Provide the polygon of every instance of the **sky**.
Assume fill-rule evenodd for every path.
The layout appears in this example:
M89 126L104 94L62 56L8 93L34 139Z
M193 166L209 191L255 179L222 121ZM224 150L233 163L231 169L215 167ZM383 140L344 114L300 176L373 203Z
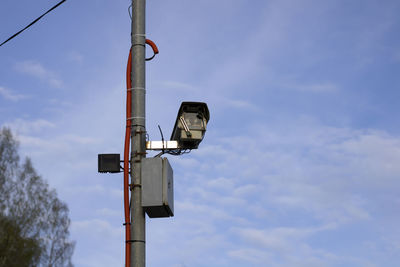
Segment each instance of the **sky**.
M146 36L157 44L160 54L147 64L146 77L147 96L146 103L147 129L150 140L161 140L157 125L161 127L165 137L170 135L181 101L199 101L208 103L210 118L206 135L198 150L179 157L167 156L174 171L175 217L147 220L146 266L199 267L261 267L266 266L349 267L398 266L400 254L400 128L398 120L400 92L400 2L395 0L324 0L197 0L147 0ZM97 153L122 153L124 137L125 71L130 42L129 0L105 0L85 1L69 0L25 32L0 48L0 126L10 127L20 142L20 154L31 158L37 170L70 208L71 238L77 242L72 262L79 267L124 266L124 246L122 174L97 174ZM0 4L0 42L6 39L58 2L47 0L2 0Z

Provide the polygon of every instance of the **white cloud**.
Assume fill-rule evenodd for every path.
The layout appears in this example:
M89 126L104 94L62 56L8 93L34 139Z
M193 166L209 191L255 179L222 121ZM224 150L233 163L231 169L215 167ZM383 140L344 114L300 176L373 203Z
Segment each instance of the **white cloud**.
M80 152L74 149L77 147L84 145L93 145L99 142L99 140L95 138L78 136L79 135L62 135L50 138L42 137L37 137L33 135L27 135L21 134L16 137L20 140L24 147L24 149L32 155L61 155L67 151L73 152L75 154Z
M76 51L72 51L68 53L68 59L71 61L78 63L82 63L84 58L82 54Z
M276 228L268 231L255 229L232 229L235 233L239 234L241 238L248 242L252 243L254 246L274 251L278 251L282 253L289 252L295 244L294 240L295 241L298 239L304 238L308 235L314 231L307 229L285 228Z
M306 228L278 227L270 229L264 229L244 228L232 229L233 234L240 236L240 242L238 246L240 248L229 251L229 256L253 263L256 266L263 266L263 264L268 264L268 266L336 266L340 262L341 258L332 253L317 248L313 248L307 244L307 239L323 231L329 231L336 227L329 225L320 227ZM346 262L361 261L355 257L355 258L346 258ZM248 252L255 257L247 257L245 252Z
M71 226L71 231L80 232L90 232L90 234L94 236L99 234L104 235L112 235L116 237L120 237L123 233L123 227L116 227L111 225L108 221L99 219L92 219L90 220L72 221Z
M66 189L66 190L75 195L86 194L90 194L103 195L108 191L103 185L99 184L92 184L94 185L86 186L75 186L67 188Z
M366 261L352 265L353 260L340 262L337 256L347 250L357 259L366 258L381 248L385 253L387 243L392 254L399 254L398 233L393 235L399 222L396 196L399 189L399 136L372 130L362 130L321 125L299 118L283 121L279 126L253 114L245 119L254 125L248 128L242 126L234 132L219 134L217 125L212 125L202 146L191 154L174 160L176 214L174 218L148 221L148 256L151 266L206 266L261 266L370 266ZM320 94L342 93L341 84L336 80L298 82L297 78L306 75L309 67L322 67L316 63L329 52L346 62L346 54L336 54L334 45L320 48L320 43L330 40L328 35L315 32L338 19L326 17L332 6L341 14L334 0L317 6L317 1L270 1L265 4L248 5L245 1L238 1L226 8L228 0L214 4L211 11L207 0L194 5L182 2L185 8L204 14L198 7L207 6L209 11L218 14L219 24L213 22L211 28L202 16L191 16L192 22L183 24L180 16L166 16L166 20L178 20L179 31L168 32L168 37L162 35L164 23L158 29L166 52L159 59L159 64L172 52L182 55L183 61L165 60L164 70L153 75L157 65L152 62L149 68L149 84L156 77L167 82L155 84L159 87L148 91L150 105L158 107L148 113L164 123L175 116L179 98L199 98L213 104L239 110L267 112L262 105L253 109L252 102L262 103L262 99L244 98L250 90L267 90L271 84L306 92ZM123 238L113 233L113 226L122 228L120 222L92 218L114 215L112 202L122 207L121 176L96 176L96 152L121 151L123 122L123 95L111 92L110 88L123 88L123 84L115 86L96 83L95 78L89 90L101 92L86 99L79 99L79 104L63 110L65 119L29 124L28 120L20 122L21 146L41 162L43 169L52 171L54 177L66 177L57 188L67 196L76 209L72 214L81 213L83 218L75 224L73 234L79 239L76 254L78 266L114 266L122 263ZM22 72L57 85L58 76L34 61L27 66L20 65ZM104 77L123 76L120 66L112 65L95 74ZM359 245L370 238L376 246L366 249ZM183 41L178 38L185 29L190 35L195 27L195 33ZM293 69L295 78L286 79L293 82L286 86L281 77L290 76ZM82 61L82 56L70 54L68 59L77 62ZM220 31L224 23L233 28L232 32ZM347 39L342 39L347 49L355 49ZM233 121L231 114L222 114L219 118ZM153 5L154 9L159 8L165 15L165 6ZM213 52L206 63L201 56ZM182 45L168 51L166 45ZM330 244L342 244L341 251ZM243 20L248 14L252 14L250 21ZM120 47L127 48L118 40L114 40ZM224 16L230 11L234 20ZM184 73L176 71L179 64ZM177 77L168 78L173 71ZM97 238L103 234L108 240ZM369 237L370 232L380 237ZM346 26L347 20L339 20ZM315 240L323 243L315 246ZM278 100L271 95L270 101ZM360 251L351 251L356 246ZM190 48L195 53L187 53ZM359 42L368 45L372 42Z
M259 191L262 191L257 185L253 184L245 184L247 185L239 186L234 190L233 194L236 196L242 196L240 197L250 196L254 195L258 193L263 193Z
M232 190L234 186L234 184L230 179L223 177L219 177L215 179L210 179L207 183L207 185L213 188L217 188L221 190Z
M73 264L85 267L105 267L118 265L117 263L122 262L123 252L123 243L124 231L122 226L112 226L109 221L102 219L91 219L89 220L82 220L72 221L71 226L71 232L73 236L81 237L85 242L83 243L77 242L75 251L76 259ZM100 253L99 250L100 243L102 248Z
M320 83L320 84L300 85L287 86L298 90L306 92L319 93L329 93L336 92L340 89L337 86L332 83Z
M228 252L228 255L233 258L242 260L246 262L259 265L263 263L266 263L271 262L271 254L269 251L257 249L247 248L243 248L245 249L240 249L232 250Z
M103 208L96 210L96 214L97 214L104 217L104 216L109 217L118 217L122 218L122 210L118 210L106 208Z
M25 99L29 97L28 95L20 94L16 94L12 91L11 90L0 86L0 95L6 99L8 100L15 101L15 102L21 100L21 99Z
M123 195L123 191L122 188L120 189L113 188L107 187L105 185L97 183L98 184L94 184L85 186L80 185L78 186L73 186L67 187L66 186L65 191L74 196L85 194L83 195L92 195L96 197L102 196L106 196L110 197L110 196L116 199L122 199Z
M27 74L40 79L46 82L51 86L57 88L63 87L63 83L57 76L53 71L46 69L43 65L38 62L32 61L24 61L15 64L15 69L20 72Z
M256 266L262 266L262 262L295 249L292 243L301 248L298 252L298 256L284 260L295 265L302 255L307 255L307 262L315 265L332 261L329 250L317 250L308 242L311 237L359 222L371 222L379 218L383 212L373 209L374 205L384 205L377 197L382 192L391 192L389 188L397 188L400 183L395 180L400 174L400 169L396 163L400 158L400 138L387 133L371 130L356 130L345 128L326 127L302 120L291 124L292 129L288 130L280 125L255 125L251 130L252 136L239 135L235 136L210 137L208 144L189 156L177 159L174 168L176 179L175 218L159 226L159 230L168 225L175 224L167 233L163 233L165 242L172 238L183 241L176 249L188 252L180 259L187 264L202 264L191 259L199 257L200 253L211 253L209 248L205 249L206 241L215 237L213 247L218 252ZM21 135L21 141L24 146L47 151L53 155L63 155L67 151L73 152L72 147L83 147L96 143L96 139L67 134L63 134L55 138L49 139L26 135ZM109 187L98 181L87 186L82 185L63 187L63 191L74 198L78 195L95 195L122 199L122 188ZM292 213L297 213L322 227L306 228L293 224L286 227L270 227L272 222L277 223L291 221L288 217ZM249 236L244 247L231 245L233 232L241 227L247 230L238 237ZM53 123L39 120L31 127L38 132L54 128ZM95 210L96 215L112 217L116 212L109 208ZM151 238L152 249L159 248L162 242ZM96 163L92 159L86 168L95 170ZM24 133L29 131L29 127L14 126ZM243 255L247 251L256 257L250 260ZM71 161L71 166L75 166L78 161ZM24 125L24 120L14 125ZM170 250L169 253L181 254ZM150 231L159 231L153 227ZM91 184L95 179L88 180ZM260 246L266 247L261 251Z
M159 84L160 87L167 89L171 89L179 91L184 91L187 93L194 93L200 91L194 86L193 85L178 81L163 81L155 84Z
M251 137L239 135L232 137L207 137L213 140L190 156L198 160L207 158L208 169L195 168L182 171L180 183L186 190L180 192L181 198L185 199L186 212L192 210L201 221L211 215L210 224L217 225L226 219L210 214L221 209L224 211L224 218L233 218L229 224L233 233L246 228L240 236L246 240L246 245L229 249L226 245L223 250L233 257L257 266L263 266L266 260L283 264L278 266L315 266L336 266L340 262L361 262L366 266L372 263L357 254L352 258L342 257L328 246L320 249L313 246L310 240L333 233L352 225L367 225L373 229L383 224L390 228L384 218L394 212L391 208L381 209L388 202L397 203L397 191L400 187L400 167L395 163L400 161L400 138L381 131L328 127L304 121L289 123L290 131L281 125L258 125L246 130L254 133ZM223 228L217 227L225 240L230 240L230 234L226 233ZM251 253L255 258L249 259L244 256L245 251ZM299 225L298 220L307 222L307 228ZM294 251L298 253L293 258L285 257ZM387 229L381 235L390 236L391 230ZM283 223L288 227L272 227ZM283 261L275 261L278 257L284 257ZM350 239L354 233L347 233ZM400 222L400 218L396 215L396 221ZM190 203L199 203L192 207ZM177 204L177 209L183 208Z
M5 126L10 127L17 135L22 134L22 135L29 134L35 134L40 133L44 130L50 129L55 127L56 125L53 123L45 119L38 119L30 120L18 118L19 119L13 120L15 121L5 123Z
M62 153L62 151L71 150L73 147L81 145L93 145L99 143L99 139L92 137L86 137L73 134L64 134L54 137L50 138L42 137L36 137L33 133L41 131L44 127L51 128L56 127L52 124L44 120L43 121L39 120L30 124L25 125L19 128L21 132L18 136L18 138L23 144L26 148L35 149L41 148L42 152L50 154L57 153ZM14 126L13 123L9 125ZM32 128L29 127L32 126Z
M263 112L261 108L255 104L248 101L237 99L218 98L214 100L217 100L222 105L235 108L237 109L241 109L248 110L254 112Z

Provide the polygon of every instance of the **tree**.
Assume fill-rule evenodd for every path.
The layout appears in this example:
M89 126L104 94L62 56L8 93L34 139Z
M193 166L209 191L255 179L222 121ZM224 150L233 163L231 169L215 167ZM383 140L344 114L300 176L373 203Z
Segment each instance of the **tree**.
M17 224L17 223L10 218L0 215L0 266L36 266L39 262L41 251L40 245L38 241L32 238L26 237L28 238L23 237L21 233L21 228Z
M66 204L59 200L55 190L50 188L46 181L39 176L35 170L30 159L26 158L24 162L20 164L17 142L8 128L3 128L0 132L0 266L68 266L72 266L71 258L74 250L74 242L69 240L69 230L70 220L68 216L68 208ZM14 259L24 261L17 264Z

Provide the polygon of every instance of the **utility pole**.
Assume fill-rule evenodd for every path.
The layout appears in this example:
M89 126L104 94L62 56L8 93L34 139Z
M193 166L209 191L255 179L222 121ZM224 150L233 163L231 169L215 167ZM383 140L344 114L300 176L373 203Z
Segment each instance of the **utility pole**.
M132 26L131 30L132 60L132 71L131 75L132 79L132 113L131 145L131 199L131 260L130 267L145 267L145 213L142 207L142 188L141 165L141 161L146 155L146 138L145 115L145 42L146 38L145 33L145 10L146 0L132 0Z
M124 152L124 195L126 242L126 267L145 267L145 251L146 247L145 228L145 211L150 218L170 217L174 215L173 201L173 171L167 159L157 157L167 153L173 155L182 155L188 150L197 149L204 136L209 118L209 112L206 103L198 102L182 102L170 141L147 141L145 113L145 64L147 60L151 60L158 52L157 46L145 36L145 12L146 0L132 0L131 51L131 56L128 61L131 71L127 70L127 99L132 101L127 101L127 123ZM98 172L103 173L117 173L121 171L120 161L120 154L98 154ZM146 158L146 150L162 151L155 158ZM145 44L152 47L154 55L146 60ZM131 192L130 211L128 207L128 186ZM131 154L128 160L129 142L129 134L131 143ZM128 181L129 176L128 169L130 170L130 185ZM130 168L127 167L130 162ZM128 213L130 213L130 221Z
M162 135L162 141L146 141L145 110L145 62L152 59L158 53L158 49L154 42L145 37L145 12L146 0L132 0L131 51L128 62L127 75L127 124L125 136L124 159L124 167L119 166L121 162L120 154L98 154L98 173L113 173L124 172L124 200L126 252L125 257L126 267L145 267L145 251L146 247L145 228L145 212L151 218L174 217L173 176L173 171L166 157L158 158L163 154L180 155L197 148L203 139L210 116L207 104L202 102L182 102L176 120L170 141L165 141ZM145 45L147 44L152 47L154 55L146 60ZM146 150L162 151L153 158L146 158ZM131 154L129 159L129 140L131 144ZM131 193L131 199L129 204L129 189Z

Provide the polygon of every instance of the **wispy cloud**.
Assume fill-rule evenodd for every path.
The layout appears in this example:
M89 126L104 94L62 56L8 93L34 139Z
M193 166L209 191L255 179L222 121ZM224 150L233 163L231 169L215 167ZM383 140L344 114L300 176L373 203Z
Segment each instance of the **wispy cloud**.
M75 195L85 194L86 195L95 195L100 196L98 195L104 196L104 195L115 198L120 198L120 200L123 196L123 192L122 188L117 189L113 188L108 188L103 185L99 184L93 184L95 185L81 186L75 186L67 187L66 190L69 193Z
M85 237L85 243L77 242L75 251L75 255L77 255L77 259L74 263L79 266L115 266L116 259L122 258L123 244L123 227L112 224L101 215L101 219L97 218L86 220L73 220L71 223L71 232L72 236L76 236ZM107 244L101 254L96 247L103 243Z
M96 214L97 214L103 217L104 216L111 217L115 217L119 218L122 217L122 210L118 209L101 208L101 209L96 210ZM119 216L121 217L118 217Z
M200 88L196 88L196 86L186 83L180 81L176 81L166 80L168 81L156 82L156 85L158 85L162 88L169 89L177 90L175 91L181 92L183 91L187 93L198 93L199 89Z
M169 10L174 13L153 29L163 54L149 66L148 115L147 130L152 138L158 137L157 123L173 126L179 101L195 99L209 103L212 120L204 140L199 149L181 157L168 157L174 170L175 218L147 220L147 257L150 266L279 266L313 267L328 266L397 266L386 259L393 256L398 263L400 233L397 226L400 222L398 214L400 181L400 135L357 128L382 118L364 114L361 122L352 112L359 109L359 99L347 99L348 87L358 84L356 91L383 76L388 84L396 84L396 77L387 80L385 75L367 76L373 73L384 74L383 66L371 64L375 59L386 65L387 46L394 46L395 27L389 34L368 35L388 17L376 11L390 9L397 27L398 4L381 5L369 0L363 7L349 5L344 8L336 1L293 1L289 0L255 1L250 6L244 1L221 0L217 1L206 0L189 3L182 1ZM72 232L77 241L75 263L79 266L121 266L123 260L122 203L122 175L97 175L97 153L122 151L125 90L110 90L110 85L95 77L90 83L96 94L88 94L61 113L46 113L44 120L21 120L13 126L19 129L22 150L36 161L38 168L68 201L73 219ZM75 66L86 59L101 68L95 71L95 76L123 78L125 59L104 61L107 57L89 59L108 46L88 50L83 46L74 48L86 54L66 53L64 62ZM14 67L22 73L54 87L63 85L56 71L40 61L25 61ZM346 120L346 126L320 116L321 113L336 114L340 106L323 104L332 97L346 99L353 108L334 118ZM305 103L316 103L318 109L310 108L310 121L296 115L306 111L286 100L296 101L297 95L308 99ZM369 99L387 95L386 91L381 94L353 93L370 104ZM119 50L126 49L125 36L114 36ZM165 3L151 7L155 14L165 14ZM387 110L387 98L376 101L377 109ZM391 121L382 121L381 128L397 129ZM86 85L88 76L76 78L73 83ZM344 255L351 255L360 262L339 259ZM357 65L365 67L366 73L360 73ZM122 81L111 88L124 88ZM93 13L84 18L93 21ZM51 98L64 99L58 95ZM28 114L30 106L23 111Z
M290 90L294 90L302 92L315 93L334 93L339 91L341 89L337 85L331 82L312 83L308 83L292 81L287 81L288 78L282 77L276 80L277 87L278 86L285 89ZM290 77L289 80L291 80Z
M255 104L248 101L243 100L239 99L234 99L220 98L222 99L218 99L222 105L226 105L232 107L236 109L247 110L255 112L261 112L261 111L260 107Z
M306 228L306 229L286 227L278 227L273 229L263 230L251 228L237 229L231 229L234 233L239 235L242 239L253 244L257 247L263 248L267 248L271 250L280 252L289 251L296 245L297 241L305 238L320 231L320 228Z
M0 95L6 99L16 102L17 101L28 98L30 96L22 94L17 94L15 93L11 90L0 86Z
M24 61L15 64L15 69L18 71L43 80L51 86L57 88L59 88L63 86L63 82L57 76L53 71L49 70L42 65L41 63L34 61Z
M317 84L303 85L295 87L296 88L301 91L316 93L327 93L336 92L340 89L337 86L332 83L319 83L321 84Z
M396 203L397 195L396 190L400 185L399 179L400 169L396 163L400 160L400 138L381 131L326 127L302 121L297 123L289 123L291 130L284 129L280 125L258 126L248 130L254 132L253 136L245 136L213 138L215 145L204 146L193 154L193 158L210 158L207 162L208 168L203 170L202 162L196 171L185 170L179 184L188 180L183 194L187 203L201 203L203 211L218 211L221 207L227 217L248 218L248 222L230 221L231 233L236 233L247 244L229 248L224 247L229 256L260 267L267 260L274 266L307 266L304 262L315 263L308 266L325 266L329 262L336 264L338 260L335 250L328 246L314 247L312 240L341 231L350 225L365 224L372 229L385 221L391 212L385 209L378 209L388 201ZM216 227L223 219L216 216L209 222ZM360 255L355 255L353 259L345 259L346 263L363 259ZM194 208L190 216L199 216L200 208ZM228 231L218 228L224 237L230 240ZM246 251L256 258L245 257ZM387 230L383 235L389 237L391 231ZM307 221L306 227L302 226L303 219ZM283 227L273 227L282 224L287 226ZM275 261L278 257L283 260ZM383 200L381 194L386 195ZM297 265L303 260L302 265Z
M69 52L67 56L68 58L68 60L78 63L82 63L84 58L83 55L76 51L73 51Z
M5 126L10 127L15 133L20 134L27 134L38 133L44 130L55 127L55 124L45 119L38 119L32 120L22 119L21 118L14 120L15 121L5 123Z

